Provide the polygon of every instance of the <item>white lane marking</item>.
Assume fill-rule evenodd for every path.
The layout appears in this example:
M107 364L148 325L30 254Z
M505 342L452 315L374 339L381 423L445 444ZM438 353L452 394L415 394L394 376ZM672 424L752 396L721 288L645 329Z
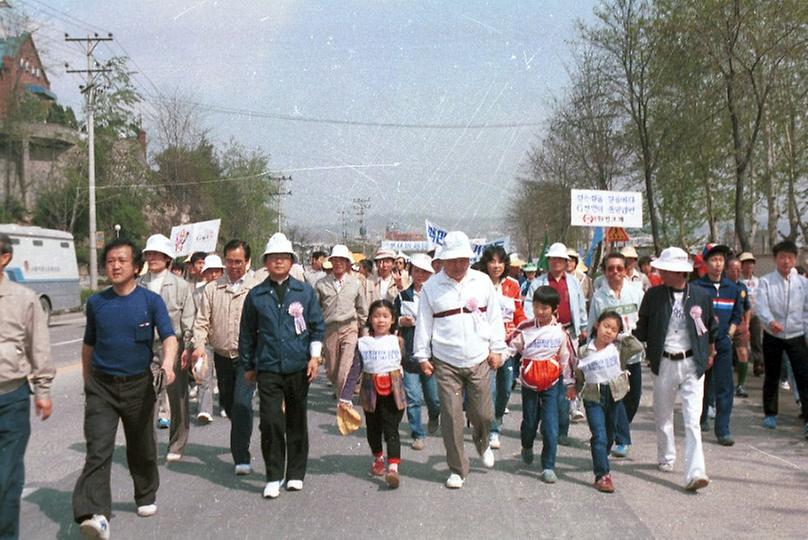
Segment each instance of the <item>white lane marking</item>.
M51 344L53 346L52 347L69 344L75 343L83 341L83 338L79 338L77 339L76 339L65 341L55 343Z
M787 460L759 449L751 445L749 445L750 448L767 456L783 462L803 472L807 472L802 467Z
M24 488L22 492L21 498L26 498L30 495L37 491L40 488L36 487L27 487L29 488Z
M50 325L51 327L66 326L71 324L82 323L86 322L85 316L80 318L61 320L56 320L52 321Z

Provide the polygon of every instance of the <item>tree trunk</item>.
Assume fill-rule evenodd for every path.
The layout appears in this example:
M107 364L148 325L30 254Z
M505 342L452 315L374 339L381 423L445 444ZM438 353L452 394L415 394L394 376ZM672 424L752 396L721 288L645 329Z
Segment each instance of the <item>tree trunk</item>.
M773 144L771 134L771 120L767 117L764 127L764 136L766 151L766 158L764 162L764 169L765 181L767 188L766 196L767 200L767 232L769 247L776 245L778 235L777 226L780 214L777 201L778 197L777 185L773 177L774 161L775 162Z

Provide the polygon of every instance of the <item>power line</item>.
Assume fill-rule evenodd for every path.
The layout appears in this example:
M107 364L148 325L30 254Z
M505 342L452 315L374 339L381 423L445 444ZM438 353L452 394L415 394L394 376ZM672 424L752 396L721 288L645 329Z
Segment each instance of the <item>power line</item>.
M422 129L505 129L523 127L536 127L545 125L541 122L473 123L415 123L381 122L320 117L274 113L216 105L190 100L179 100L187 104L196 106L214 113L218 113L298 122L337 125L342 125L368 127L395 128ZM158 101L176 98L164 98L159 96L149 95L150 98Z

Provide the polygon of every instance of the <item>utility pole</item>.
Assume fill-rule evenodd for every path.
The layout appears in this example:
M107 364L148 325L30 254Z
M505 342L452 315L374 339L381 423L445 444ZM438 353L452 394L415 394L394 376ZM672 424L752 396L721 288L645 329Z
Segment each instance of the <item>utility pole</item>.
M88 137L88 144L89 224L90 286L91 290L97 290L98 272L97 249L96 195L95 190L95 164L94 141L94 100L98 75L112 71L107 67L101 67L93 60L93 53L98 44L105 41L112 41L113 37L110 32L105 38L96 33L92 36L89 35L85 38L73 38L65 33L65 41L81 43L85 51L87 62L87 68L80 70L70 69L68 64L65 64L67 73L76 73L82 75L85 84L79 86L86 99L86 121Z
M276 194L278 198L277 202L278 210L277 209L278 217L277 232L282 232L283 210L283 197L292 195L292 190L284 190L284 183L292 180L292 176L274 176L270 175L269 178L277 182L278 190Z
M365 223L365 218L367 210L370 208L370 198L354 198L352 201L360 225L359 232L359 236L364 250L367 239L367 231Z

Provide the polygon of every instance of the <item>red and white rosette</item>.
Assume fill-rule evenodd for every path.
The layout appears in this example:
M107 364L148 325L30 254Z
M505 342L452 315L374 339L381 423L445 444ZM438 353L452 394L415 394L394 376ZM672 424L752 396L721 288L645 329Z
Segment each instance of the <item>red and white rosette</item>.
M293 302L288 309L288 314L294 318L295 330L298 335L302 333L306 330L306 322L303 316L304 312L304 308L300 302Z
M704 323L701 317L702 315L702 308L697 305L693 305L690 310L690 315L694 322L696 327L697 335L700 336L704 335L707 331L707 328Z

